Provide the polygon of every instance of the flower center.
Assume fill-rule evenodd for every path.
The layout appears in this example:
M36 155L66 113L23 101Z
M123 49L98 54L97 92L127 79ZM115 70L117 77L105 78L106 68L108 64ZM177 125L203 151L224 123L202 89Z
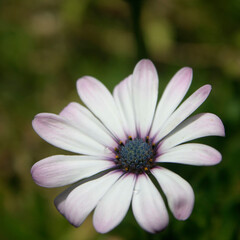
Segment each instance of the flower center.
M130 136L127 141L126 140L125 145L121 142L120 141L119 147L115 150L117 154L115 157L115 162L124 172L141 173L146 172L150 169L155 166L154 161L155 152L154 148L154 144L150 142L148 137L144 140L140 138L137 138L133 140Z

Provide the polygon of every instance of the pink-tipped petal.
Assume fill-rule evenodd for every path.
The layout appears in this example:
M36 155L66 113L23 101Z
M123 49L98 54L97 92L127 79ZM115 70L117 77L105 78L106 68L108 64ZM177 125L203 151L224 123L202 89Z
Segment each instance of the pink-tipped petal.
M128 135L132 136L134 138L137 136L135 119L133 102L132 95L132 75L131 75L125 79L118 84L114 89L113 94L114 99L118 108L118 110L122 120L124 128Z
M102 122L111 132L116 137L120 140L120 139L124 139L125 135L122 123L120 119L120 116L117 110L117 107L113 98L113 97L106 87L99 81L92 77L87 76L82 78L77 81L77 87L78 93L80 97L85 104Z
M97 231L101 233L105 233L110 231L120 223L125 216L129 208L131 201L133 192L134 184L135 186L136 176L133 174L127 174L122 177L113 185L102 199L101 199L94 212L93 221L94 226Z
M55 146L63 149L69 151L82 154L98 156L107 156L108 152L106 152L106 148L104 146L80 131L80 129L73 125L67 120L60 116L54 114L46 113L42 113L37 115L36 115L32 123L34 129L40 137L51 144Z
M188 90L190 86L192 79L192 69L188 67L185 67L181 69L176 73L168 84L158 104L152 126L150 136L153 137L162 129L163 125L165 122L181 102Z
M151 126L154 113L156 105L158 94L158 77L157 72L153 64L150 60L141 60L136 66L133 73L133 81L132 85L133 97L134 106L137 131L139 132L140 137L145 137L149 132Z
M156 138L155 136L155 141L159 141L160 140L168 134L184 120L188 117L205 101L209 94L211 90L211 86L209 85L204 85L196 91L187 99L180 105L178 109L174 112L173 113L165 123L160 131L158 132Z
M72 190L65 201L64 206L64 214L67 219L70 223L76 227L80 226L85 219L89 214L96 206L100 200L108 190L117 180L122 174L120 171L115 171L107 174L95 180L90 181L83 184L79 186Z
M182 123L169 135L160 143L160 153L166 152L166 150L171 148L182 143L206 136L225 136L225 133L223 124L219 117L213 114L209 113L201 113L203 114L198 114L186 120Z
M179 220L183 220L187 219L190 215L192 211L194 203L194 194L192 188L187 181L186 181L178 175L166 169L158 167L155 168L151 170L151 171L157 180L167 198L168 204L175 218Z
M134 191L132 203L132 207L133 213L137 221L142 228L151 233L155 233L160 231L164 229L168 224L169 219L166 207L160 194L152 182L147 175L143 174L138 175Z
M105 146L112 146L113 148L117 146L116 142L115 142L113 137L111 136L109 132L97 118L86 108L77 103L73 102L66 107L65 107L59 115L69 120L73 125L77 127L85 134L94 139Z
M109 169L115 165L112 161L106 160L101 160L98 158L90 156L72 156L56 155L44 159L34 164L31 170L31 173L34 180L38 185L49 188L54 187L58 187L74 183L84 178L89 177L102 171Z
M222 157L220 153L215 149L209 146L202 144L192 143L188 143L186 144L180 145L170 149L165 153L159 156L156 160L158 162L167 162L185 164L200 166L205 165L205 166L218 164L221 161Z

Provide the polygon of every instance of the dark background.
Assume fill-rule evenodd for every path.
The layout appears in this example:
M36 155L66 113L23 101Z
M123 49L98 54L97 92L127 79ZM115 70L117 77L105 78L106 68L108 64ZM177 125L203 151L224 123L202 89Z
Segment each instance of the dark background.
M0 0L0 7L0 191L0 239L7 240L49 240L96 240L150 239L199 240L232 240L239 239L240 205L240 137L240 26L240 0L194 0L141 0L137 1L109 0ZM38 112L48 112L59 113L63 107L72 101L79 101L75 86L76 80L83 75L91 75L99 79L111 90L120 81L132 72L136 63L143 57L150 58L156 66L159 74L161 93L173 74L182 67L189 66L194 69L193 82L188 95L204 84L211 84L213 89L208 99L197 112L213 112L222 119L226 129L226 138L210 137L196 141L206 143L218 149L223 154L223 160L219 165L210 167L199 167L171 164L167 166L189 181L194 190L196 199L193 213L187 221L182 222L175 220L171 214L169 226L162 232L156 235L147 234L138 226L133 217L131 211L119 226L110 233L102 235L93 230L91 215L78 230L73 227L58 213L53 204L53 199L63 189L45 189L35 185L30 174L30 168L35 162L45 157L64 152L46 143L36 135L31 126L32 119Z

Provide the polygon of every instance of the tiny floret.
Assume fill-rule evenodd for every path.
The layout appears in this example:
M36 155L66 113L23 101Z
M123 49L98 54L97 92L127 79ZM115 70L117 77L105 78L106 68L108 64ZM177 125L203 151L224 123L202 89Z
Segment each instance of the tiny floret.
M125 145L119 145L119 149L118 150L119 154L114 157L118 159L117 166L121 169L128 169L127 171L132 173L139 174L143 173L153 167L154 167L153 160L151 160L155 157L156 153L153 150L151 142L149 144L149 139L145 141L143 139L137 138L133 140L128 138L128 139L125 143Z

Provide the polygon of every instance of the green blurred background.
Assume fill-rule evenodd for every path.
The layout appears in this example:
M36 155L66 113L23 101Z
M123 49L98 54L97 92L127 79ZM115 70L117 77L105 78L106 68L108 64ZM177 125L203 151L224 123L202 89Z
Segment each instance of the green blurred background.
M42 240L54 239L65 240L82 240L165 239L172 240L204 239L230 240L240 239L240 180L239 176L240 162L240 51L240 0L194 0L128 0L60 0L0 0L0 149L1 153L0 166L0 239L5 240L31 239ZM156 66L159 74L161 94L172 75L183 66L191 66L194 71L193 82L188 95L204 84L211 84L213 89L208 99L197 112L213 112L223 120L226 130L226 138L210 137L196 141L206 143L218 149L223 154L223 160L219 165L210 167L199 167L170 164L166 166L178 173L192 185L196 199L193 213L187 221L181 222L174 219L171 214L169 226L162 232L156 235L147 234L138 226L130 212L120 225L110 233L102 235L97 233L92 226L92 219L90 215L80 228L74 228L58 213L53 204L53 199L63 189L45 189L38 186L31 180L30 169L33 164L44 157L65 152L48 144L38 137L32 129L31 122L35 114L42 112L59 113L63 107L72 101L79 101L75 86L76 80L83 75L91 75L101 80L111 90L121 80L132 72L137 61L144 57L150 58Z

